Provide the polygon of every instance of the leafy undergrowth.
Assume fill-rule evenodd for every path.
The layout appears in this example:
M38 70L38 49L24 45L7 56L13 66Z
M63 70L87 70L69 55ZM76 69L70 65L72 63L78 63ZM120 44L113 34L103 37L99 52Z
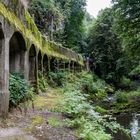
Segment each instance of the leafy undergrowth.
M29 86L27 81L23 78L24 76L22 74L18 73L12 73L14 74L10 74L9 84L10 98L10 106L12 106L17 107L21 102L25 102L30 100L33 101L34 95L35 97L34 88L32 88Z
M128 112L137 112L139 110L140 100L140 88L136 89L138 90L132 91L127 92L129 91L117 91L114 96L114 97L116 100L117 101L113 103L112 107L113 113Z
M41 140L43 139L54 140L60 140L64 139L69 140L77 140L77 138L85 140L108 140L112 139L111 135L106 132L107 129L111 130L114 134L118 129L126 132L120 125L115 122L113 118L109 116L107 111L99 106L94 106L94 101L102 100L102 99L106 98L108 92L112 92L114 90L102 80L96 76L86 72L83 72L75 74L65 72L60 76L62 77L58 80L52 76L56 75L52 73L51 81L52 79L54 84L56 82L52 89L48 84L47 92L36 96L34 100L34 110L35 111L31 112L31 106L27 107L29 113L27 116L23 116L14 126L22 126L24 130L25 130L29 133L33 134ZM58 81L59 83L61 79L61 85L57 84ZM15 119L16 123L18 119ZM44 77L43 80L44 82Z
M108 115L101 116L101 114L95 111L102 111L105 115L107 112L99 107L94 107L93 103L93 99L98 99L96 100L102 99L106 97L108 91L112 90L105 82L101 80L97 77L86 72L82 72L75 75L71 74L67 74L64 81L63 85L64 85L61 91L61 96L63 96L63 100L58 101L59 106L56 106L53 111L60 112L64 114L67 118L66 120L65 118L65 124L67 127L75 129L75 135L85 140L108 140L112 139L111 135L107 133L106 132L106 128L110 129L115 134L118 130L122 130L126 132L120 125L115 122L113 118L108 116Z

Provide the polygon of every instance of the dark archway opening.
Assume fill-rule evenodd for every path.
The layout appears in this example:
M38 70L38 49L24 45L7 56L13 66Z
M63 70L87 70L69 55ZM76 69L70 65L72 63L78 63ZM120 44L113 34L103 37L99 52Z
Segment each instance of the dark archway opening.
M42 71L42 65L43 67L42 60L42 56L41 51L39 51L38 56L38 69L41 73Z
M35 84L36 86L37 78L37 66L36 55L36 53L37 55L36 50L34 45L32 45L29 51L29 80L31 84Z
M52 72L56 72L57 70L57 59L54 57L52 57L50 61L50 68Z
M43 60L43 73L46 77L48 75L49 69L50 65L49 67L50 63L49 65L49 60L47 56L48 55L44 55Z
M9 47L10 45L9 52L9 69L10 73L18 73L22 74L24 73L25 63L25 56L26 48L25 41L22 35L23 34L18 33L20 32L15 32L11 38L10 40Z

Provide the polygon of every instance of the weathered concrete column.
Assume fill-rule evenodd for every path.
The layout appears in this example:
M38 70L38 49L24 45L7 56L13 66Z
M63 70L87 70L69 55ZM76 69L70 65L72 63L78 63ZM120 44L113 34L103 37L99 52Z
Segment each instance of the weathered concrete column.
M5 38L4 40L4 36L2 37L1 35L0 42L0 117L1 117L5 118L8 114L9 104L9 38Z

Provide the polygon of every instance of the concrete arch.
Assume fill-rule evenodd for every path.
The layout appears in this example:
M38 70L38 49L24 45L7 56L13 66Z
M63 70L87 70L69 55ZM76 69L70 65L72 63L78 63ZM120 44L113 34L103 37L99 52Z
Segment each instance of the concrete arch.
M34 44L32 44L29 50L29 80L31 84L37 84L37 52Z
M26 49L27 51L26 46L26 44L24 39L21 33L19 32L14 32L9 42L9 69L10 73L17 72L15 73L20 73L24 74L25 66L25 59Z

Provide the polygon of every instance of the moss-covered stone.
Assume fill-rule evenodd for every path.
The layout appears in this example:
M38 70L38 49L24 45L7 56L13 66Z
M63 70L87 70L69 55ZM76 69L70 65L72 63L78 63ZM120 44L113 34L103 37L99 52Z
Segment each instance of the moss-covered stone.
M54 42L49 41L44 37L42 37L42 35L39 31L35 24L33 19L30 15L27 10L23 9L22 12L25 12L21 14L23 14L26 25L25 24L17 15L17 11L16 13L6 6L1 2L0 3L0 15L2 15L9 23L15 27L15 29L22 33L22 34L25 39L27 43L28 41L28 40L32 43L45 54L46 54L49 56L60 58L77 62L78 63L81 65L84 65L82 56L69 49L62 47L62 45ZM13 0L13 3L16 3L17 1L18 0ZM26 46L29 47L31 46Z

